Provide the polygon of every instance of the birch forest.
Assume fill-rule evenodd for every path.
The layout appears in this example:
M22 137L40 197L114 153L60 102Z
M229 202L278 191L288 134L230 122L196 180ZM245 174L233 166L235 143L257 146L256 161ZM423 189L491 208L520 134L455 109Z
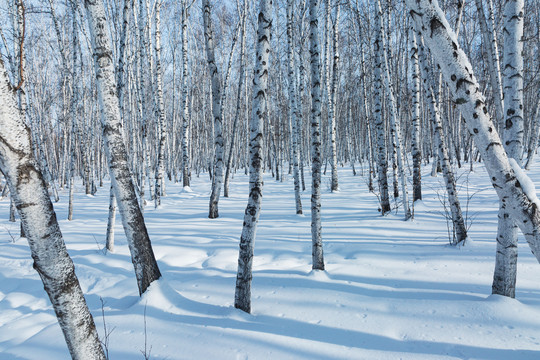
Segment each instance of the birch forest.
M359 254L372 244L397 236L405 242L428 236L432 229L443 229L436 255L480 251L487 242L484 288L474 295L519 302L511 307L528 306L530 320L540 314L540 281L519 280L524 266L537 275L540 259L540 203L536 194L540 129L540 1L536 0L45 0L0 0L0 186L3 222L2 237L27 247L28 272L40 278L39 291L60 327L68 352L43 356L78 359L315 358L440 358L531 359L540 357L539 343L510 343L498 353L488 344L456 340L449 354L440 349L444 336L428 351L427 339L406 342L418 332L386 343L393 335L383 329L369 347L368 329L312 322L299 318L308 311L301 306L290 312L301 314L289 323L277 321L284 313L263 312L282 303L262 305L267 292L256 292L259 273L261 286L301 287L298 272L321 284L310 300L325 303L323 293L358 280L337 277L339 267L354 260L354 279L366 270L362 263L379 252L350 256L335 249L337 238L358 239ZM203 352L204 343L166 350L147 340L153 322L161 317L150 312L159 292L164 314L172 308L170 324L237 329L303 339L295 346L272 340L265 345L237 343L238 357L216 343ZM144 343L131 353L110 344L129 330L111 314L120 298L98 291L79 270L91 265L106 273L114 256L122 256L132 303L142 301L132 317L144 318ZM179 265L192 251L204 251L203 271L225 271L227 302L217 305L187 296L175 276L190 267ZM100 249L101 260L74 256L74 224L87 224L102 218L92 229L88 247ZM233 264L207 267L223 250L203 247L206 228L216 228L212 241L231 238L226 251ZM37 353L10 351L8 321L0 319L0 350L10 359L44 358ZM302 240L302 270L281 268L280 251ZM280 227L292 228L287 244L276 242L269 251L264 239L277 239ZM189 236L198 239L174 250L176 237ZM190 201L201 201L201 209L179 213ZM325 342L345 347L334 354L324 353ZM450 280L458 292L475 292L458 280ZM278 271L284 276L264 283L265 271ZM270 270L259 268L267 253L275 260ZM15 290L0 287L0 305ZM372 314L367 310L350 310L349 317ZM482 191L490 192L484 203L477 200ZM502 304L486 302L495 313ZM361 224L358 211L372 220ZM263 250L257 250L261 225ZM215 335L204 332L205 341L212 342ZM434 225L421 225L436 214ZM513 358L510 347L523 351ZM269 205L278 197L284 206ZM471 176L483 189L470 185ZM285 301L295 302L294 290ZM425 210L433 201L438 210ZM395 286L382 281L373 284Z

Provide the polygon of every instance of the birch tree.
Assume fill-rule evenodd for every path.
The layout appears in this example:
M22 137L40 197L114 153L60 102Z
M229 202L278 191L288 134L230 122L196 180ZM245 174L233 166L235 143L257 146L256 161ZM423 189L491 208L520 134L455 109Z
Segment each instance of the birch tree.
M440 66L444 79L448 84L454 101L459 107L469 130L483 159L492 184L501 200L506 203L506 207L510 215L516 222L523 234L536 258L540 263L540 215L535 193L529 190L534 189L534 185L514 160L509 159L504 149L498 133L486 107L484 99L468 58L458 45L457 40L437 2L426 0L407 0L407 5L417 30L424 38L436 62Z
M240 243L235 295L235 308L251 313L251 289L253 254L254 244L262 199L263 181L263 135L264 123L267 119L268 95L268 79L270 44L272 21L272 0L261 0L258 15L258 23L255 66L253 82L253 104L250 125L249 150L250 158L249 181L249 194L248 203L245 211L244 220Z
M144 293L150 284L161 277L141 210L139 206L130 170L128 166L126 149L123 139L123 128L119 108L110 40L106 30L106 17L104 8L101 0L85 0L84 5L86 9L92 43L99 97L102 114L101 118L106 152L113 185L131 255L140 294Z
M409 30L410 52L410 59L409 84L412 95L412 114L411 118L412 126L412 134L411 143L413 163L413 202L422 199L421 174L421 165L420 134L420 124L421 120L420 115L420 73L418 53L418 47L414 30L415 29L411 26Z
M229 146L229 151L227 156L226 169L224 181L224 197L229 197L229 185L231 170L233 153L238 126L238 121L240 116L242 92L245 79L245 62L246 40L246 28L248 9L248 4L247 0L244 0L243 12L240 27L240 38L241 40L239 60L239 74L234 121L232 125Z
M5 177L11 193L11 197L18 211L34 262L34 267L40 276L46 291L52 304L70 352L73 359L105 359L92 316L87 306L75 272L73 263L67 252L45 182L33 153L30 132L18 108L15 96L15 88L10 84L3 60L0 59L0 169Z
M445 183L452 222L453 234L452 241L452 245L457 245L466 241L467 237L467 233L457 192L455 177L451 167L448 149L446 143L440 112L432 82L434 76L429 67L427 58L427 54L424 48L422 39L418 39L419 57L420 57L425 96L433 126L434 132L434 143L437 150L437 153L441 166Z
M504 42L503 65L504 117L503 144L509 158L513 159L518 167L522 167L524 121L523 120L523 42L524 0L506 0L504 8L504 21L503 36ZM500 204L498 224L496 260L492 289L492 293L514 298L517 268L517 237L518 229L507 208L507 204L503 199Z
M375 55L374 74L373 110L375 119L374 124L376 129L378 162L377 164L378 172L379 195L381 214L384 215L390 211L390 207L387 174L388 166L386 140L385 124L382 111L383 81L383 68L382 59L383 45L380 31L377 31L373 46L373 50Z
M377 0L376 7L376 23L377 27L380 46L379 49L383 51L376 52L375 56L383 57L377 61L383 66L381 70L383 79L380 81L384 81L388 100L387 104L390 114L390 130L391 136L394 140L395 145L392 150L395 155L402 186L403 206L405 215L405 219L409 219L411 216L408 200L407 180L405 173L403 155L401 144L401 135L399 123L397 119L397 111L395 103L394 92L391 81L388 63L385 48L386 48L385 43L383 20L383 15L379 0Z
M156 28L155 33L156 75L155 73L156 82L156 90L158 117L158 150L156 171L155 180L155 208L159 207L161 204L161 197L163 194L163 179L165 155L166 131L165 107L163 97L163 89L161 49L161 27L160 12L162 4L162 0L158 0L156 4L155 13L155 24Z
M487 21L484 12L485 12L482 0L475 0L482 34L483 46L485 50L487 62L490 74L490 82L494 97L495 111L495 119L501 130L503 126L503 122L504 114L503 95L501 77L499 55L497 40L497 34L494 27L494 20L492 0L487 0L488 12L488 17Z
M311 208L312 255L312 266L313 270L324 270L324 263L322 239L321 208L321 138L320 128L321 108L320 56L319 34L318 25L318 20L319 0L309 0L310 32L310 55L311 77L311 96L312 100L311 109L311 145L312 167L312 185Z
M190 165L189 148L190 126L188 95L188 24L189 10L191 6L187 4L187 0L181 0L181 39L182 43L181 47L182 55L182 91L181 100L182 122L182 179L184 187L190 187Z
M287 0L287 46L288 68L289 112L289 116L292 127L291 135L293 171L295 198L296 214L302 214L302 207L300 191L299 165L298 142L299 113L297 107L298 105L296 101L296 80L297 76L295 72L295 58L293 50L294 43L293 24L293 10L294 0Z
M339 51L339 32L340 10L340 5L339 2L335 4L335 20L333 25L332 40L333 55L332 68L332 79L326 79L330 83L328 96L329 100L328 114L330 130L331 156L331 191L338 191L339 189L337 166L337 155L336 132L336 127L337 101L336 103L339 79L339 62L340 58ZM327 7L330 7L331 0L327 0ZM328 22L331 22L330 16L328 16ZM329 53L327 55L327 59L331 57ZM327 50L330 51L330 46L327 46ZM331 72L327 71L327 75Z
M214 166L214 171L212 179L212 189L210 197L209 212L209 218L219 218L218 205L223 179L223 155L224 149L222 123L221 83L215 58L214 49L215 46L211 20L211 10L209 0L202 0L205 41L208 67L211 78L212 86L212 107L214 134L215 153Z

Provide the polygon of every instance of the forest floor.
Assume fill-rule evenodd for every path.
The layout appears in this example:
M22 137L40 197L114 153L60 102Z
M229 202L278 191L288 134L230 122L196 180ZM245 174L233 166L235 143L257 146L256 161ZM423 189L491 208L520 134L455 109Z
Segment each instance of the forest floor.
M482 165L477 165L471 174L467 163L459 172L460 200L470 228L468 244L458 248L449 246L448 226L441 201L444 197L443 177L430 177L430 164L423 169L423 201L415 204L413 221L403 221L402 208L383 218L378 211L378 198L367 190L366 178L346 167L339 169L340 192L329 192L329 170L323 180L322 218L326 272L311 272L310 177L306 177L306 190L302 196L305 215L295 215L292 176L278 183L266 172L262 209L255 247L251 316L233 308L239 239L247 196L247 177L239 172L231 182L230 198L221 198L219 219L207 219L210 183L206 174L193 178L191 190L182 188L179 184L168 183L162 207L156 210L151 202L145 209L145 218L163 277L140 299L130 258L119 217L116 226L116 252L106 254L104 247L108 208L109 186L101 187L95 196L86 196L80 182L76 192L74 221L67 221L67 190L61 191L61 202L54 204L68 250L76 265L76 272L102 339L108 339L107 349L111 360L144 359L145 352L152 359L364 359L540 359L540 267L520 234L518 277L516 299L490 295L495 256L498 201ZM19 223L8 222L9 202L7 198L0 202L0 359L69 359L69 354L56 318L38 275L34 270L27 242L19 237ZM528 173L538 187L540 183L540 162Z

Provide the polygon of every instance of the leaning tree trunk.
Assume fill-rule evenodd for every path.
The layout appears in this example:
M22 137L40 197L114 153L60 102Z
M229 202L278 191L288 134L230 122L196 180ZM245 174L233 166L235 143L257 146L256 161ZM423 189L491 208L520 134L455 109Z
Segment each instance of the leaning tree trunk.
M249 194L248 203L245 211L244 220L240 243L235 295L235 307L248 313L251 313L251 287L252 273L253 251L262 198L263 180L263 138L264 121L267 116L268 100L268 79L270 44L270 36L272 20L272 0L261 0L258 21L255 70L253 84L253 102L252 115L250 123L250 137L249 150L250 154L249 185Z
M523 58L522 54L523 48L524 0L508 0L505 2L503 35L504 41L503 66L504 104L504 118L503 143L509 158L514 159L518 166L522 167L523 139ZM496 259L492 290L493 294L497 294L514 298L517 271L518 241L517 237L518 231L515 221L511 218L504 199L500 204L498 224Z
M110 40L106 31L106 25L107 21L102 1L96 0L85 0L84 4L87 12L95 63L98 94L102 110L102 126L106 152L113 185L131 255L140 294L144 293L150 284L161 277L141 210L139 206L131 174L128 165L126 148L123 139L123 129L118 101Z
M293 29L293 0L288 0L287 5L287 45L288 67L289 107L289 115L292 126L291 136L293 171L295 198L296 214L303 214L300 191L299 165L298 148L298 130L300 114L298 111L296 88L295 58L293 50L293 42L294 38Z
M310 38L311 92L312 101L311 110L311 145L312 167L311 225L312 239L312 266L313 270L324 270L324 262L322 241L321 208L321 138L320 129L321 107L321 94L319 44L318 15L318 0L309 0L310 30Z
M73 359L105 359L92 316L87 306L75 272L73 263L67 252L46 185L33 154L30 131L19 111L15 97L14 89L10 84L3 62L0 58L0 127L2 136L0 142L0 169L6 178L12 198L19 213L22 225L28 241L34 263L34 267L39 274L54 309Z
M534 184L514 160L509 160L485 105L485 99L479 90L480 86L472 71L472 67L464 52L460 49L457 40L437 2L432 0L406 0L409 9L417 30L424 38L443 74L445 80L448 84L454 101L460 109L469 130L481 155L492 184L501 200L505 202L510 215L515 221L523 234L536 258L540 263L540 214L538 201L535 192L529 190L534 188Z
M203 0L203 15L207 60L212 83L212 107L214 130L215 156L214 163L214 174L212 184L212 189L210 197L209 210L209 218L219 218L218 205L223 179L223 155L224 149L222 125L221 82L219 77L218 70L215 60L214 49L214 40L211 19L211 12L209 0Z
M431 80L434 77L432 72L429 71L427 57L427 53L424 49L422 39L419 37L418 42L419 54L421 63L422 73L424 81L424 87L425 99L428 104L434 130L435 134L434 139L434 143L438 153L438 157L440 162L446 187L453 228L453 234L452 245L457 245L466 241L467 237L467 232L462 213L460 203L458 198L455 179L450 162L439 111Z

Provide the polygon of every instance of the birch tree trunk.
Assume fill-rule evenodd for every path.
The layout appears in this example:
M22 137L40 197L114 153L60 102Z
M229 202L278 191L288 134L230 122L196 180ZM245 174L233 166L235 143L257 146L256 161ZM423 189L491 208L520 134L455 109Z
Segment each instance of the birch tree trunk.
M210 196L209 213L209 218L219 218L218 205L223 179L223 155L224 149L222 123L221 82L219 77L218 70L215 60L214 49L215 46L211 21L211 12L209 0L203 0L203 13L204 29L208 67L212 82L212 108L214 131L214 144L215 148L214 171L214 175L212 179L212 191Z
M535 153L536 153L540 136L540 96L537 101L536 108L535 113L534 111L535 116L533 120L534 124L533 131L534 131L531 137L527 154L527 161L525 167L526 170L529 170L534 158Z
M451 167L440 114L431 79L435 76L429 70L427 58L427 53L424 48L422 39L418 39L419 54L421 63L422 72L422 76L424 80L424 90L426 102L428 103L430 115L433 124L434 132L434 143L438 153L438 158L440 162L446 187L453 228L453 232L452 245L457 245L467 240L467 232L462 213L456 187L455 178Z
M140 294L144 293L150 284L161 277L141 210L138 203L132 178L128 165L126 148L123 139L123 129L117 95L110 40L106 31L106 17L103 4L100 0L85 0L84 3L87 13L94 56L99 99L101 104L103 134L106 152L113 185L131 255Z
M239 75L236 103L235 115L231 131L231 136L229 148L229 152L227 158L226 169L224 181L224 197L229 197L229 184L234 146L236 136L241 104L241 98L243 86L245 79L245 63L244 65L246 38L246 21L248 9L248 4L247 0L244 0L244 10L241 22L241 43L239 61L240 62Z
M249 194L248 203L245 211L244 220L240 243L235 295L235 308L251 313L251 287L252 273L253 251L262 198L263 182L263 137L264 122L267 118L268 98L268 77L271 29L272 23L272 0L261 0L258 16L258 23L255 67L253 83L253 102L252 115L250 123L250 136L249 151L250 155L249 184Z
M485 50L490 76L490 82L493 93L496 113L494 115L495 120L499 125L499 129L503 129L504 110L503 99L503 95L501 83L501 76L496 32L494 28L493 9L492 0L487 0L488 10L488 14L489 24L484 13L484 8L481 0L475 0L482 34L483 43Z
M300 116L298 109L296 90L295 56L293 50L294 43L293 24L293 0L287 0L287 45L288 67L289 107L289 116L292 127L291 135L293 171L295 198L296 214L303 214L302 207L300 189L299 167L298 146L298 120Z
M337 167L337 155L336 132L336 127L337 101L336 103L339 79L339 61L340 57L339 52L339 43L338 45L339 35L340 6L339 2L335 4L336 9L335 12L335 21L333 29L333 61L332 66L333 66L331 83L329 96L329 106L328 111L330 130L331 154L331 191L334 192L339 190ZM328 6L330 6L330 0L328 0ZM327 21L331 22L330 17ZM329 51L330 46L326 47Z
M413 27L411 27L409 36L410 44L410 67L411 65L409 84L412 94L412 114L411 118L412 122L412 137L411 141L413 164L413 203L417 200L422 200L421 175L420 124L421 120L420 109L420 72L418 54L418 47Z
M386 47L385 42L383 22L383 15L380 3L380 0L377 0L376 21L378 28L378 34L383 51L379 56L382 56L382 69L388 100L387 106L389 107L390 117L391 136L394 138L395 148L391 150L395 153L402 188L403 206L405 218L406 220L410 218L411 214L408 199L407 181L404 166L403 153L401 145L401 135L399 123L397 119L397 111L395 103L394 93L391 81L388 63L385 49Z
M182 96L181 100L182 122L182 175L183 187L190 187L190 165L189 148L190 126L188 95L188 23L189 9L186 0L182 0L181 6L182 6L181 18L182 58Z
M23 229L28 241L34 263L34 267L39 274L54 309L71 355L73 359L105 359L92 316L87 306L75 272L73 263L67 252L46 185L33 154L30 132L18 108L14 90L10 83L2 61L0 58L0 127L2 135L0 141L0 169L6 178L11 193L11 197L19 213Z
M114 193L114 189L112 184L110 189L109 204L109 213L106 234L106 249L110 252L114 252L114 231L116 216L116 207L117 209L116 199Z
M374 65L374 90L373 94L374 102L374 114L375 119L374 123L377 133L378 170L378 176L381 212L383 216L390 211L390 206L388 188L388 182L387 173L388 167L386 141L385 124L382 112L383 80L383 62L382 64L383 58L382 52L384 51L380 31L377 31L374 43L375 64Z
M311 145L312 167L311 225L312 239L312 266L313 270L324 270L324 261L322 241L321 206L321 136L320 129L321 107L320 57L318 18L319 0L309 0L310 32L311 98L312 96L311 113Z
M133 8L133 4L134 0L124 0L123 12L122 31L120 38L119 55L117 77L118 87L117 85L120 110L121 116L125 117L124 100L124 76L125 68L124 64L126 40L130 16ZM117 208L116 203L116 199L114 193L114 189L111 184L110 190L109 207L108 221L106 233L106 249L111 252L114 252L114 230L116 219L116 212Z
M156 94L157 98L158 122L158 139L159 143L158 147L157 162L155 178L155 208L159 207L161 204L161 197L163 194L163 179L165 155L166 131L165 109L163 97L163 86L161 62L161 30L160 11L162 4L162 0L157 1L155 11L155 27L156 25L155 36L156 68L156 75L155 73L157 91Z
M504 41L503 66L504 106L504 128L503 135L504 147L509 157L515 160L518 166L522 167L523 139L523 58L522 54L523 48L524 0L519 0L505 0L503 37ZM518 254L517 243L518 228L515 222L511 217L504 199L500 204L498 224L497 247L492 293L514 298L517 272L517 258Z
M534 185L530 179L517 164L514 160L509 160L485 105L485 99L479 90L480 86L473 73L471 64L465 54L458 45L457 40L437 2L432 0L406 0L409 9L417 30L424 38L443 74L445 80L448 84L454 101L458 106L462 113L468 129L472 136L481 155L492 184L501 200L505 202L510 215L517 223L536 258L540 263L540 215L535 192L530 190L534 189Z

